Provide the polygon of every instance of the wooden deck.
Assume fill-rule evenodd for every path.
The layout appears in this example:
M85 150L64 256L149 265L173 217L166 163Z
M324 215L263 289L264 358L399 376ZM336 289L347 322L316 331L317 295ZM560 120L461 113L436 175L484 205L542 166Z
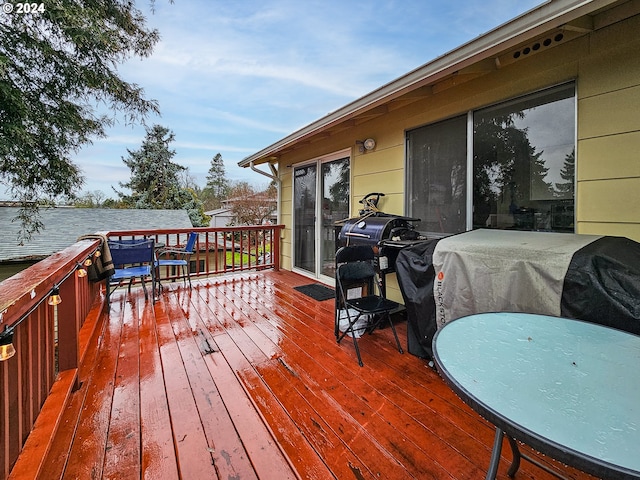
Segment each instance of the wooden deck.
M294 479L484 479L495 430L458 399L426 361L407 353L401 355L395 348L389 327L359 341L365 366L359 368L350 338L337 345L333 333L333 301L316 302L291 288L310 281L287 271L261 273L196 281L191 292L179 283L168 284L156 305L145 301L140 289L117 291L113 297L109 316L103 315L79 372L80 386L73 395L39 473L40 478L97 479ZM515 479L551 479L555 477L524 461ZM593 478L543 458L543 462L572 479ZM511 453L505 448L498 478L505 479ZM14 472L28 472L29 459L22 455ZM406 321L396 323L401 339L406 346Z

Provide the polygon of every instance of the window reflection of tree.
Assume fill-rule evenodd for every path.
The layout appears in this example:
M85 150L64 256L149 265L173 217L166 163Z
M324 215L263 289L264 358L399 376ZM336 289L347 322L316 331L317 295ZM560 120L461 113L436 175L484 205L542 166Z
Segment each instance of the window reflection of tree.
M474 227L484 227L490 214L505 213L513 215L524 214L530 209L532 196L553 196L553 185L544 179L549 171L542 156L543 152L536 152L536 147L531 144L527 135L527 128L516 128L515 118L525 118L525 113L521 111L503 115L487 117L477 116L474 122L474 180L473 184L474 202ZM523 225L524 229L530 225Z
M331 176L336 175L338 179L330 186L329 191L332 211L344 210L348 216L348 204L350 184L350 169L349 158L330 163L331 172Z
M555 193L558 198L574 199L575 167L575 148L565 157L563 166L560 172L560 176L564 182L558 183L555 184Z
M467 163L466 134L467 116L463 115L417 129L409 133L407 147L408 151L409 185L410 190L409 211L411 216L421 218L421 222L416 224L418 230L436 234L452 234L466 230L466 189Z

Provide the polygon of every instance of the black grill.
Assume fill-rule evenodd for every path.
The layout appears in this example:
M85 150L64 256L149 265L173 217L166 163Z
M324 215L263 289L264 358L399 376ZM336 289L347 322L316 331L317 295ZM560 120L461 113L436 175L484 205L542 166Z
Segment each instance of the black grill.
M395 261L400 249L419 241L426 239L415 230L413 223L420 220L414 218L398 216L381 213L378 213L344 220L336 236L336 249L348 245L371 245L376 255L376 263L379 271L383 273L395 272Z
M421 219L393 215L380 212L377 207L379 200L386 194L373 192L366 195L359 201L363 205L363 209L359 211L360 216L344 220L336 223L336 250L342 246L353 245L369 245L374 249L376 269L380 275L384 296L385 284L385 274L395 272L395 264L399 251L405 247L427 239L416 231L412 222L419 222Z

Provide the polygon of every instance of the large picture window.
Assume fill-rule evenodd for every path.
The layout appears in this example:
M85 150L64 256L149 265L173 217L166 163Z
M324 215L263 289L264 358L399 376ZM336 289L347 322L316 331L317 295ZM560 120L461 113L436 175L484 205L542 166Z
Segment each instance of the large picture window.
M475 112L473 118L473 161L474 183L473 188L474 228L485 227L554 231L574 231L575 112L575 97L573 84L553 89L500 105Z
M472 112L467 116L455 118L409 131L407 135L407 157L408 215L424 219L418 228L428 234L450 234L465 231L468 227L569 232L574 232L575 132L575 84L567 84ZM470 169L471 190L467 189L463 179ZM466 150L470 131L472 150ZM471 205L472 209L465 209L463 205Z

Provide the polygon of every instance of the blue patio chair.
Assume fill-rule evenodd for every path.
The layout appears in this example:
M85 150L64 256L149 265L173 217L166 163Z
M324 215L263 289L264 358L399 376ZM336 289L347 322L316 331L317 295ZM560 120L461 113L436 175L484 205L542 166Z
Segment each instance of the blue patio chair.
M190 257L194 252L196 241L199 233L191 232L188 237L187 243L183 248L173 247L159 248L156 253L155 268L158 269L156 279L159 289L163 289L160 280L159 269L162 267L176 267L181 269L181 274L184 285L188 279L190 290L192 287L190 277L190 269L189 265Z
M154 239L134 239L132 240L108 240L108 245L115 269L114 274L110 277L106 283L107 289L107 304L110 305L110 297L114 290L122 285L124 280L129 280L128 285L128 291L130 292L131 286L135 278L140 278L144 291L145 299L149 298L145 282L145 278L150 277L152 284L152 297L155 302L155 274L153 266L154 264Z

